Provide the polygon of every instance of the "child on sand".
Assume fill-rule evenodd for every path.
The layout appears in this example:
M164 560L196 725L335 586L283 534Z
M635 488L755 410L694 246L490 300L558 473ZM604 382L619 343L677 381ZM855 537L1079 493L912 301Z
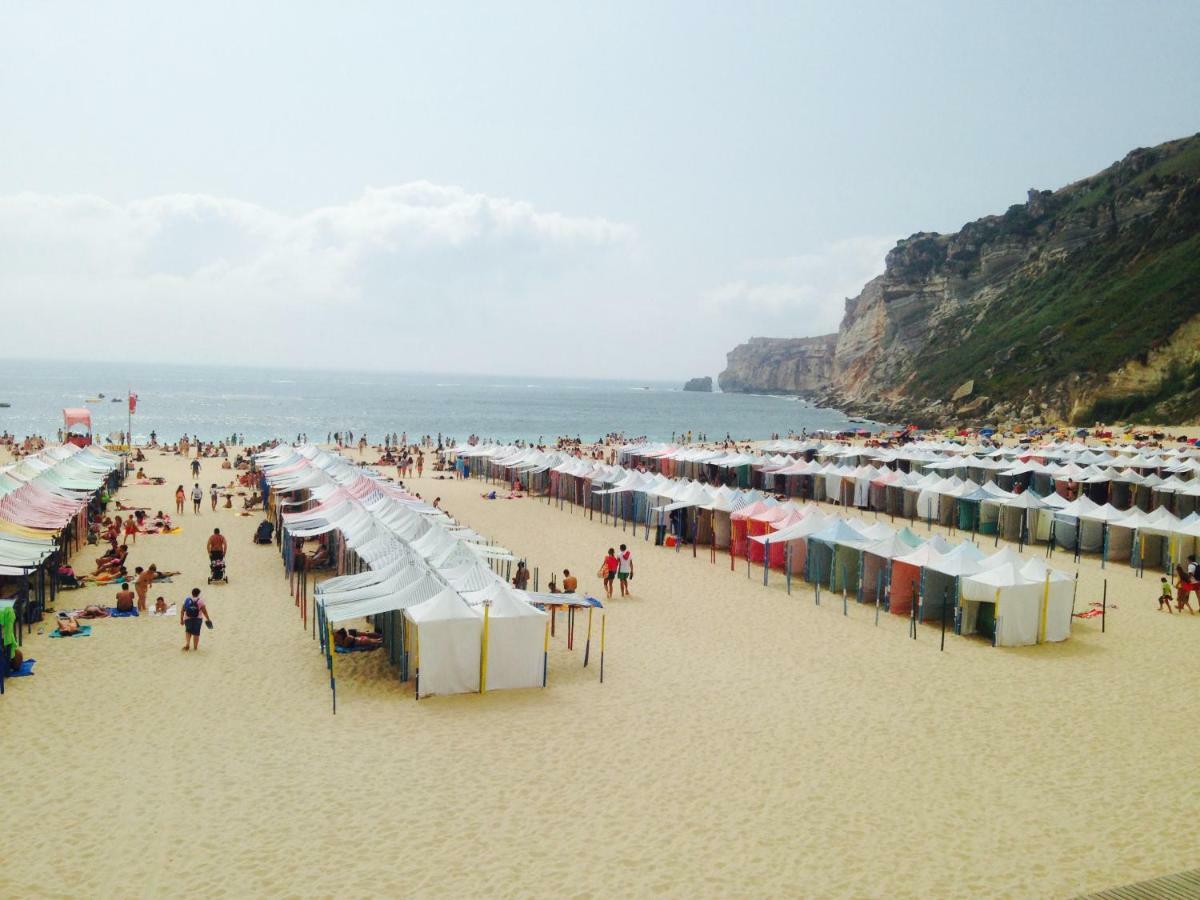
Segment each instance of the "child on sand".
M1165 607L1169 614L1172 612L1171 607L1174 597L1171 585L1167 577L1163 576L1161 580L1158 611L1160 611Z
M165 615L167 611L167 605L164 596L158 596L155 602L154 614L160 616Z

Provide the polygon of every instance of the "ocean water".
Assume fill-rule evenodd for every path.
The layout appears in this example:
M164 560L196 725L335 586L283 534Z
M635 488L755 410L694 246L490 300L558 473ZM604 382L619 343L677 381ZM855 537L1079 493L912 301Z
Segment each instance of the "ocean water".
M54 437L62 423L61 408L85 405L92 410L94 435L126 430L125 392L131 388L139 397L131 431L140 439L155 430L160 440L173 441L186 432L212 441L237 431L253 442L274 438L293 440L299 432L323 442L329 432L350 430L375 442L386 432L443 435L463 440L472 434L505 440L551 440L562 433L593 440L613 431L665 441L688 430L716 437L764 438L775 432L849 428L849 420L839 411L817 408L794 398L758 395L682 392L680 383L562 378L524 378L283 369L0 360L0 401L12 404L0 410L0 429L21 436L34 433Z

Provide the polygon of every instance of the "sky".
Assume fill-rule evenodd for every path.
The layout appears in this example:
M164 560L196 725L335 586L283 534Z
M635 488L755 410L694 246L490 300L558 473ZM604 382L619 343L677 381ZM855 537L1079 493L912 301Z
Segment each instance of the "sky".
M11 355L474 373L682 379L720 372L726 352L752 335L799 336L836 331L846 300L881 271L895 240L918 231L948 231L1024 200L1028 188L1050 189L1087 176L1137 148L1200 132L1200 2L789 2L247 3L47 2L0 5L0 332Z

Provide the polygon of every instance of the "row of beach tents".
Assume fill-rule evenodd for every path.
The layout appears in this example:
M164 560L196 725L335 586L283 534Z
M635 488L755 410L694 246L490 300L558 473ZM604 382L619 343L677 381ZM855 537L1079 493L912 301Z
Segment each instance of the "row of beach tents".
M317 583L314 598L323 638L322 646L332 673L335 650L329 637L334 626L367 616L382 633L387 654L406 680L411 669L416 697L501 689L545 686L547 615L497 573L496 566L515 557L403 489L332 453L304 445L278 447L257 456L279 526L286 559L292 541L324 535L339 542L339 574Z
M550 453L511 448L472 448L476 471L483 477L513 478L526 483L535 470L548 473L551 502L562 490L616 522L643 526L648 539L651 531L669 528L686 539L729 551L732 565L735 558L774 570L836 592L846 592L860 602L880 604L894 614L935 622L951 616L957 634L984 633L1001 647L1065 640L1070 634L1075 579L1047 567L1041 559L1024 559L1008 546L988 557L970 540L953 547L940 537L922 539L910 528L848 518L814 504L778 500L773 494L612 466L587 458L554 459ZM988 499L1025 517L1033 507L1029 495L1000 496L988 493ZM1054 512L1069 505L1062 499L1036 508ZM1044 524L1035 518L1032 530Z
M88 509L102 493L114 490L121 476L121 458L98 447L81 448L71 444L51 446L0 469L0 581L10 585L12 598L0 601L0 681L14 645L21 640L20 623L35 620L56 593L56 567L87 539Z
M1168 569L1200 550L1200 510L1177 516L1167 505L1144 502L1123 507L1080 492L1071 500L1059 487L1082 475L1074 461L1058 467L1028 459L990 472L1015 479L1032 474L1035 467L1047 468L1045 493L1018 483L1013 491L1003 488L999 479L976 481L958 475L959 468L972 469L980 457L964 457L957 445L944 446L940 457L927 447L890 452L890 458L852 465L832 459L877 450L826 444L815 448L829 459L779 461L759 458L752 464L766 488L734 487L719 479L669 474L679 469L648 464L660 452L659 460L706 457L715 467L743 465L743 455L696 448L624 448L619 456L639 469L553 452L498 446L465 448L476 475L520 482L531 490L648 528L669 528L679 539L743 554L733 513L770 495L796 496L948 527L1025 544L1037 542L1068 550L1099 553L1104 560L1127 561L1140 568ZM1194 456L1122 456L1123 460L1182 470L1169 476L1188 487L1176 497L1200 498L1200 482L1191 471L1200 465ZM1114 454L1071 451L1092 466L1108 463ZM1155 471L1139 476L1128 468L1108 471L1110 478L1162 479ZM782 490L788 478L810 478L811 491ZM1158 498L1163 481L1152 488L1140 484L1140 500ZM902 462L916 466L907 470L887 467Z

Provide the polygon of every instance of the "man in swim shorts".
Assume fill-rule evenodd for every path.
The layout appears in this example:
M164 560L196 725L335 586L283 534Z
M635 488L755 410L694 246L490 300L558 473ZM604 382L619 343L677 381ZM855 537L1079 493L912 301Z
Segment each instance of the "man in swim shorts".
M185 629L185 643L182 650L198 650L199 639L202 621L207 623L209 628L213 627L211 619L199 588L193 588L190 595L184 600L180 613L180 621Z
M620 596L624 597L629 596L630 592L628 582L633 578L633 567L631 551L628 550L625 544L621 544L618 556L618 565L617 576L620 587Z

